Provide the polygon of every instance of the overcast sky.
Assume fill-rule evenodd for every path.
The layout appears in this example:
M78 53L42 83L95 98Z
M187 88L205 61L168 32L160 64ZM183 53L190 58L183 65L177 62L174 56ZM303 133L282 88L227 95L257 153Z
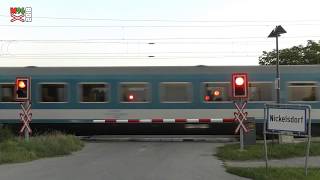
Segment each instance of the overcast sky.
M320 40L320 17L319 12L320 0L281 0L144 0L55 0L0 0L0 66L124 66L209 65L257 65L259 56L265 51L270 51L275 48L275 38L266 38L276 25L282 25L287 32L279 38L279 49L301 44L305 45L308 40ZM10 7L32 7L32 22L10 22Z

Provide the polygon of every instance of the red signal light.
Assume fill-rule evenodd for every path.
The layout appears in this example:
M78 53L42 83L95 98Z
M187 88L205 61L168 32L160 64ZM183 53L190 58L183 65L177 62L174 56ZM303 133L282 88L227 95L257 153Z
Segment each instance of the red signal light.
M23 101L30 100L30 90L31 78L29 77L16 77L16 86L15 84L16 95L15 97L17 101Z
M237 86L240 86L244 84L244 78L242 77L236 77L235 82Z
M231 81L232 87L232 97L235 98L248 98L248 74L246 73L236 73L232 74L232 83Z
M219 96L221 94L219 90L215 90L214 92L214 96Z
M206 100L204 101L209 101L210 100L210 96L206 95L204 99Z
M18 87L24 89L26 86L25 82L22 80L20 81L18 81Z

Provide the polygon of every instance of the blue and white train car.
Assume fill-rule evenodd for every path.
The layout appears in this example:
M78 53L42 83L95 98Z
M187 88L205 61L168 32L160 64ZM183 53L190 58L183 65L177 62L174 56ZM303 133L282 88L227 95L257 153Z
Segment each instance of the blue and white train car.
M234 118L234 107L231 95L231 74L237 72L248 73L249 81L249 96L247 108L248 116L255 117L258 124L263 122L264 104L276 101L274 84L275 74L275 66L197 66L195 67L25 67L21 68L5 67L0 68L0 124L20 124L18 113L20 108L14 97L15 95L14 85L16 76L28 76L32 78L31 91L33 120L31 126L43 125L47 127L66 126L87 128L94 131L99 125L93 122L102 122L106 120L124 120L117 122L130 122L125 120L132 120L131 122L154 122L158 119L176 120L183 119L195 120L203 119L204 123L206 119L217 120ZM320 77L320 66L313 65L280 66L281 80L281 103L289 103L310 104L312 108L312 121L316 127L320 119L320 93L319 89ZM167 133L176 133L173 127L177 127L182 131L194 133L196 128L205 129L198 132L203 133L214 134L218 132L228 134L232 134L233 125L211 124L203 127L206 123L198 126L187 123L179 123L179 121L173 121L167 125L154 123L145 123L140 125L136 123L110 124L98 124L108 129L106 133L137 133L141 132L150 133L154 132Z

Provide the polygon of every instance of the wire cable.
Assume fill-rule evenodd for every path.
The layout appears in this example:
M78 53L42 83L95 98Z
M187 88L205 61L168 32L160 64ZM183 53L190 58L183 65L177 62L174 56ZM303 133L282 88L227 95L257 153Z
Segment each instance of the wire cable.
M236 23L259 23L264 22L262 23L282 22L280 23L287 22L320 22L320 19L309 19L291 20L287 19L279 20L202 20L204 19L198 20L187 20L167 19L127 19L107 18L89 18L69 17L59 17L39 16L34 16L31 18L40 19L63 20L69 20L90 21L108 21L129 22L178 22L186 23L184 22L203 23L231 23L229 22ZM11 16L1 14L0 17L6 17L10 18Z
M96 38L90 39L59 39L61 40L49 39L43 40L27 39L23 40L23 39L0 40L0 42L3 41L18 41L16 42L23 41L35 41L33 42L40 41L141 41L160 40L224 40L243 39L270 39L266 37L268 36L245 36L241 37L170 37L150 38L102 38L94 39ZM284 38L282 39L291 39L310 38L319 38L320 36L320 35L311 35L309 36L287 36Z
M272 27L275 25L271 24L249 24L229 25L116 25L118 26L112 25L9 25L1 24L0 27L4 27L13 28L11 27L18 28L219 28L240 27ZM320 24L292 24L290 25L299 26L320 26ZM287 26L289 26L288 23Z

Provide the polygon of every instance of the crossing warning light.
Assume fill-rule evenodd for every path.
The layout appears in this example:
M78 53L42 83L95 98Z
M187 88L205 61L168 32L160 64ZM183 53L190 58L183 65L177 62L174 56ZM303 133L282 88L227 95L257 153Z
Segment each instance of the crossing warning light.
M248 98L248 77L247 73L233 73L232 76L232 97L235 98Z
M16 83L15 85L16 95L15 97L16 101L23 101L30 100L30 84L31 78L29 77L16 77Z
M215 90L213 94L215 95L213 96L220 96L220 94L221 94L219 90Z

